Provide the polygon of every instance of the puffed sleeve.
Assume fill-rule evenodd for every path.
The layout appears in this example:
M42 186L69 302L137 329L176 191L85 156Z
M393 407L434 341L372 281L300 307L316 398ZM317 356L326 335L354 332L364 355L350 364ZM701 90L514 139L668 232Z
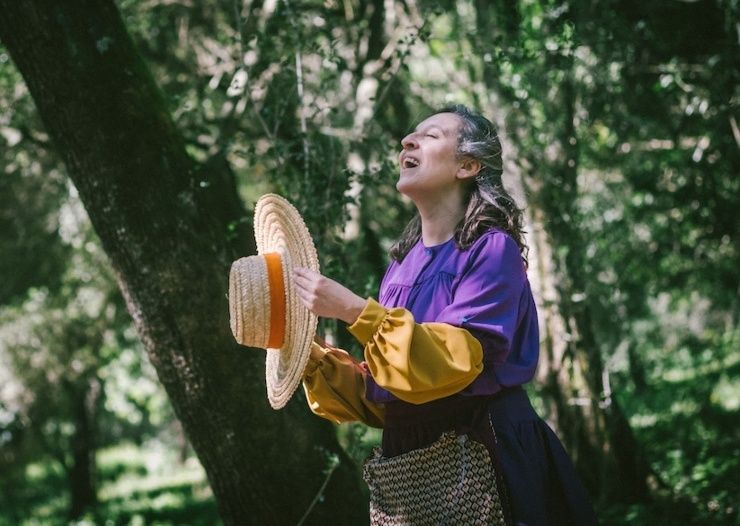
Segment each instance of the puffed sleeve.
M366 305L359 317L348 329L364 347L365 362L376 384L390 392L400 399L411 403L418 404L452 395L469 385L483 369L481 344L466 330L440 323L415 323L412 313L406 309L400 308L387 309L369 297Z
M365 379L368 373L363 364L358 362L344 350L329 346L324 347L313 341L309 361L302 379L303 386L311 411L320 416L336 423L359 421L373 427L383 427L384 415L384 406L368 401L365 397Z
M516 325L518 306L525 275L518 246L508 235L496 232L486 235L471 247L468 261L454 289L451 304L444 308L434 322L416 323L411 312L402 308L387 309L369 297L365 308L358 318L348 329L364 347L364 358L376 384L402 400L418 404L455 394L471 384L486 366L505 360Z

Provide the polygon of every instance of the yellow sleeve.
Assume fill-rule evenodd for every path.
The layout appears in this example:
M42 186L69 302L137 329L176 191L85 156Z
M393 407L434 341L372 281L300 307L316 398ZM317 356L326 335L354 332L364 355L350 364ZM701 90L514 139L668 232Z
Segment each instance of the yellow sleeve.
M345 351L334 347L324 347L313 341L309 361L302 378L302 383L311 411L320 416L336 423L359 421L373 427L383 427L384 417L384 407L367 400L365 396L365 378L367 373L360 364Z
M466 329L443 323L416 323L411 312L402 308L387 309L369 297L366 306L356 321L348 327L349 332L364 346L364 356L371 374L376 383L402 400L415 404L419 404L452 395L467 387L483 371L483 352L480 342Z

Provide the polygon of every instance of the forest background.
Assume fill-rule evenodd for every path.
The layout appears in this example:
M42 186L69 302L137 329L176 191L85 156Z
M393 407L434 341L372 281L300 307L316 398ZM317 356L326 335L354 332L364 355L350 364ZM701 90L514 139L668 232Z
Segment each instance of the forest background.
M739 294L740 124L740 6L737 0L568 2L527 0L72 0L65 2L0 0L0 524L367 524L367 496L357 467L379 441L379 431L356 424L332 425L309 413L302 392L280 413L268 409L264 387L264 351L238 347L228 328L227 280L230 261L255 252L250 219L255 200L264 192L277 191L298 206L314 236L324 272L362 295L375 296L390 246L413 210L394 190L400 138L430 110L453 101L478 107L498 124L506 155L505 183L527 212L529 274L540 310L542 354L536 380L528 387L539 411L559 433L586 483L604 524L739 524L740 464ZM324 321L320 330L359 357L360 352L341 325Z

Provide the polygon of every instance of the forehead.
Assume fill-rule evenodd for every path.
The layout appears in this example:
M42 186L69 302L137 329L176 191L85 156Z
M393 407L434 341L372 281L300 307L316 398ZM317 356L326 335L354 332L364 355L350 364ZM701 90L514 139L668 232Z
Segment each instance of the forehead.
M460 126L461 122L460 118L455 113L439 113L429 117L420 122L416 127L416 131L421 131L428 128L435 127L441 128L446 134L456 134Z

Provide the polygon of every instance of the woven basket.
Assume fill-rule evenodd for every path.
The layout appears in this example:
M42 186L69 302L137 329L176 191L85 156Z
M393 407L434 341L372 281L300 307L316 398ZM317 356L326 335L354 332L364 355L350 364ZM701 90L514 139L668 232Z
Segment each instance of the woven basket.
M435 526L439 525L458 526L489 525L502 526L506 524L502 503L490 455L484 445L464 435L449 432L444 434L430 446L387 458L382 456L380 448L376 448L370 458L364 463L363 475L370 490L370 518L372 526Z

